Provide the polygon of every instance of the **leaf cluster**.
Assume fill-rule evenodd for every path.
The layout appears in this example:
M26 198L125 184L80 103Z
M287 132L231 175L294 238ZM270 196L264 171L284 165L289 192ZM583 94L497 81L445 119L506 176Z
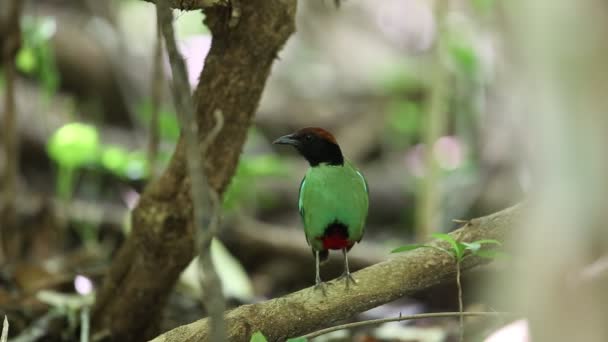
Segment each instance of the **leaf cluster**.
M490 239L483 239L470 242L460 242L450 235L445 233L434 233L431 237L447 242L450 247L446 248L434 245L426 244L410 244L399 247L391 251L391 253L396 253L409 251L421 248L431 248L447 254L452 257L455 261L460 262L466 258L473 255L485 258L493 259L504 255L505 254L495 249L482 248L486 245L502 246L498 240Z

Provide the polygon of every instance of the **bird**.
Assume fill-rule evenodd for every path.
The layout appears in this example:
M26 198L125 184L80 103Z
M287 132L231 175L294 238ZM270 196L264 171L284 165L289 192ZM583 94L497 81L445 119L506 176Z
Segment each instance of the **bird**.
M341 250L343 255L344 271L338 279L345 278L345 286L348 290L350 282L354 285L358 283L350 273L347 254L356 243L360 242L364 234L369 204L369 191L367 181L361 172L348 160L344 158L341 149L333 135L325 129L318 127L304 127L291 134L282 136L275 140L273 144L291 145L308 161L309 167L300 184L298 199L298 207L300 216L303 223L306 240L312 251L315 258L315 268L316 272L314 289L321 289L324 295L326 291L319 274L320 264L328 260L329 250Z

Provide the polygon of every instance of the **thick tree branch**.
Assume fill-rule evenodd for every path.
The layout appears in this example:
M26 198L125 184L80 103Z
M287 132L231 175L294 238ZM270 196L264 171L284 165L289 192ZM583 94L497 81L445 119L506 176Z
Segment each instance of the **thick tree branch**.
M21 252L20 247L20 234L17 224L15 201L17 193L18 159L17 114L15 88L17 73L15 62L15 58L21 44L20 15L23 1L15 0L9 0L0 5L0 54L5 81L4 102L4 112L2 124L3 134L2 142L4 147L5 167L0 184L2 188L2 198L4 203L0 205L0 222L3 227L0 231L0 263L6 262L5 258L12 259L18 257Z
M110 272L98 294L92 320L96 331L109 330L114 341L139 341L156 335L161 311L180 273L191 260L194 254L194 234L192 222L192 204L190 196L191 180L187 177L185 141L180 139L170 164L163 174L146 189L132 215L132 232L114 259ZM229 25L230 9L221 6L205 9L206 23L213 35L212 45L194 95L197 123L199 127L198 142L203 142L215 125L214 113L219 110L223 113L225 124L205 155L205 174L212 189L219 194L223 193L233 174L249 127L257 106L272 64L278 52L294 30L296 0L252 0L242 4L239 24L233 27Z
M399 255L389 260L364 269L353 274L359 283L346 292L342 281L332 281L326 296L309 288L278 298L255 304L242 306L225 313L229 341L249 341L250 335L259 330L272 341L280 341L312 332L336 321L348 318L355 314L392 301L403 296L415 293L447 280L453 281L456 274L456 270L452 258L433 249L428 248L417 250ZM472 220L463 227L451 233L464 243L481 239L495 239L502 241L516 223L521 212L520 206L515 206L494 214ZM207 318L176 328L154 339L155 342L192 341L210 341ZM475 257L469 257L461 264L464 271L488 261ZM446 243L435 241L435 245Z
M175 9L184 10L194 10L207 8L215 6L226 6L229 4L229 0L169 0L168 2L171 8ZM143 0L145 1L154 3L158 2L155 0Z

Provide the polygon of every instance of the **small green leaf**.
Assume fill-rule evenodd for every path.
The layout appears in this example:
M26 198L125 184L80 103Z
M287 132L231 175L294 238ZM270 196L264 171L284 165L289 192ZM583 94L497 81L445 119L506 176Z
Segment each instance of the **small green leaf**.
M466 45L462 42L455 42L450 48L450 52L451 56L458 67L461 70L467 75L473 75L476 71L478 67L479 61L476 52L472 46Z
M52 135L47 144L47 151L50 157L59 164L65 167L72 168L80 167L96 161L99 148L99 140L96 128L93 126L81 123L70 123L61 127Z
M28 47L22 47L19 51L16 57L16 65L18 69L22 72L26 74L32 74L38 67L38 62L33 49Z
M444 233L433 233L432 236L438 239L440 239L447 242L451 245L453 252L453 256L457 258L457 259L461 259L463 257L465 246L461 243L457 242L451 235Z
M428 245L422 244L412 244L408 245L405 245L392 250L391 253L397 253L409 251L425 247L429 247Z
M307 339L303 337L300 337L296 338L291 338L286 341L288 342L306 342L307 340Z
M251 337L250 342L267 342L267 340L265 336L259 331L256 331Z
M118 146L110 145L111 146L104 147L101 156L101 163L103 167L110 171L119 176L125 176L124 170L129 161L129 153L124 149Z

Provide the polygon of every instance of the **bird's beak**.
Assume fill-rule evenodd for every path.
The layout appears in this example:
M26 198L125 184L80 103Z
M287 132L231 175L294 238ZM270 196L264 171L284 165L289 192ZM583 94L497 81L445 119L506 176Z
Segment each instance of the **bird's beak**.
M296 146L299 145L299 140L293 137L293 134L289 134L291 135L286 135L279 138L274 141L273 140L273 144L280 144Z

